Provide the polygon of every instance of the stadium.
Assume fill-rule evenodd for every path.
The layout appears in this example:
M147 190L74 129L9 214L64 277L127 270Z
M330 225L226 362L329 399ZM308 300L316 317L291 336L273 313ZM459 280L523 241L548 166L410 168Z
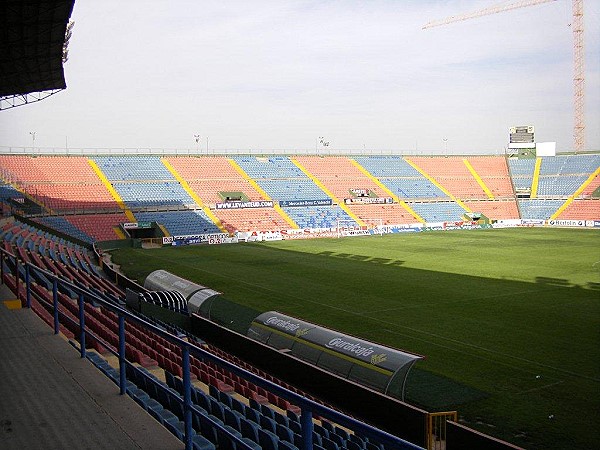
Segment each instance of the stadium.
M248 152L54 150L6 148L0 154L2 322L8 331L2 345L8 362L18 359L11 353L20 348L34 380L59 356L42 354L32 345L18 347L21 320L39 335L46 333L63 356L94 370L78 370L61 385L27 383L28 375L3 367L4 378L24 383L27 401L13 383L3 384L3 435L8 448L46 448L345 449L530 449L595 448L599 416L598 321L600 198L600 151L556 152L554 146L536 144L532 125L508 130L505 154L408 155L396 152L330 152L324 140L314 151ZM0 48L17 60L30 59L26 46L42 47L53 65L37 60L0 79L4 105L21 106L65 90L62 64L73 1L49 11L42 3L27 13L47 19L35 23L44 30L33 37L23 31L32 23L11 19L21 48ZM88 382L95 376L106 382L108 397L118 407L132 405L116 420L135 443L118 444L94 424L95 410L75 428L70 402L105 401L94 389L72 399L51 397L50 393ZM32 433L7 420L25 403L60 413L50 427L61 431ZM21 11L21 1L11 1L12 11Z

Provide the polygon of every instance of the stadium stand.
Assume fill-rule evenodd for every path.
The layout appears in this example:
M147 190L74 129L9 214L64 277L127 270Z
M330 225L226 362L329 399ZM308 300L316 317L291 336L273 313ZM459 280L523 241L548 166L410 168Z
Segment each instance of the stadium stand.
M494 156L444 157L357 156L351 158L343 156L278 156L266 157L244 156L175 156L163 158L156 156L62 156L0 155L0 197L3 215L14 211L53 218L39 218L40 222L89 242L117 238L116 227L125 221L158 222L170 235L187 235L213 232L266 231L294 228L333 228L339 223L368 222L387 224L407 224L421 221L460 220L465 209L480 212L492 219L582 217L597 214L593 197L600 185L598 176L589 183L590 176L597 170L600 158L596 153L523 159ZM363 189L372 197L392 197L392 204L343 204L345 198L353 199L352 189ZM216 209L215 204L234 200L255 201L274 201L274 208ZM526 202L530 195L533 199L558 200L550 203ZM325 201L326 205L315 205L315 200ZM310 201L299 207L298 201ZM443 185L451 197L439 187Z
M600 156L596 155L559 155L551 158L545 157L541 158L538 192L538 197L561 197L573 195L574 193L600 165Z
M244 195L248 201L256 201L267 200L249 181L242 177L240 173L229 163L229 159L224 157L171 157L165 159L171 164L205 204L214 204L228 201L226 194L238 192ZM262 230L275 230L289 227L286 221L273 208L262 208L258 210L248 208L243 210L214 209L214 212L228 232L232 233L236 231L250 231L258 227Z
M466 158L496 199L500 199L507 198L514 199L514 194L511 183L507 163L505 158L493 156L478 156Z
M543 199L519 199L519 205L522 219L549 219L552 215L564 202L563 200Z
M47 208L56 211L61 211L105 209L113 209L117 206L115 201L99 180L86 158L81 157L8 155L0 155L0 165L4 179L18 186Z
M63 216L66 220L90 237L95 241L101 241L119 239L119 235L115 233L114 229L120 227L118 226L129 221L123 213L117 213L115 214L97 214L75 215Z
M514 185L515 189L520 189L527 190L531 188L535 163L535 159L525 159L509 158L508 161L510 171L510 175Z
M566 207L564 211L558 215L558 219L587 220L591 218L600 218L600 199L592 200L588 200L576 199Z
M464 159L459 157L427 157L411 157L410 160L427 174L433 178L456 198L461 199L484 199L488 198L485 192L468 169L464 162Z
M461 221L465 211L458 203L447 201L449 202L411 203L411 207L424 219L429 222L452 221Z
M520 219L517 204L513 198L509 200L502 201L494 200L472 201L464 201L464 204L472 211L481 213L490 219Z
M98 166L110 181L139 181L143 180L162 181L174 181L174 178L158 157L152 156L96 156L93 159Z
M202 210L198 209L196 210L146 212L136 212L135 217L140 222L157 222L163 225L171 235L186 235L212 233L217 233L222 232L206 215Z
M447 195L402 158L399 156L364 156L354 158L357 162L381 182L395 195L401 199L430 200L434 199L439 200L443 200L448 199Z

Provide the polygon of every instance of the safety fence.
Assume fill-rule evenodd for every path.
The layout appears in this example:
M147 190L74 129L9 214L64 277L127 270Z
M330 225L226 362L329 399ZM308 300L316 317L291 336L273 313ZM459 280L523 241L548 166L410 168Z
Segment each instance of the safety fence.
M132 331L127 331L126 324L134 325L161 337L178 348L181 353L181 371L183 383L183 395L181 399L175 396L165 387L148 376L149 382L155 383L171 397L171 401L182 402L184 417L184 428L183 439L186 450L192 450L194 433L191 415L204 413L192 402L192 390L190 357L193 357L216 364L236 375L278 396L299 407L301 411L300 416L302 443L302 450L313 450L313 417L325 418L335 423L396 449L424 449L419 446L359 421L289 390L240 367L194 344L178 337L115 304L104 299L80 285L74 284L19 258L5 249L0 249L0 282L9 284L25 307L31 308L33 301L51 311L54 334L61 332L61 326L74 326L80 332L75 337L79 342L79 350L82 358L86 358L86 340L94 340L99 343L109 352L118 358L118 387L121 395L125 394L128 388L127 371L135 366L126 356L127 339ZM86 324L85 304L101 307L117 316L118 320L118 345L114 347ZM250 449L256 448L233 433L225 426L205 416L224 435L239 448ZM77 314L69 315L59 300L59 292L67 292L77 297ZM49 295L52 301L48 302L33 285L41 277L52 283Z

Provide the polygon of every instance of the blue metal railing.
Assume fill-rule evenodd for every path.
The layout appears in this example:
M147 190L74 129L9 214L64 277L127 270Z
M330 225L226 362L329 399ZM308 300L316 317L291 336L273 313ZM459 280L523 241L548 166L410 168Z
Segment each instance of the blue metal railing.
M109 302L83 287L60 278L56 275L27 262L19 261L19 258L4 249L0 249L0 282L4 282L5 263L11 273L10 265L14 266L16 288L19 293L20 265L25 265L24 280L26 288L26 306L31 308L31 295L33 294L38 302L49 307L53 314L53 326L55 335L59 333L61 315L63 320L79 326L80 355L83 359L86 355L85 343L87 335L96 340L119 359L119 386L120 394L125 394L127 385L126 372L126 365L131 364L126 358L126 322L139 325L181 348L182 353L183 401L185 432L184 442L186 450L192 450L192 412L202 413L191 401L190 356L213 362L231 372L269 391L295 405L301 408L302 450L312 450L313 423L312 419L314 415L327 418L338 424L366 436L371 437L384 444L389 444L393 449L406 450L422 450L423 448L345 415L337 411L306 398L244 369L170 333L150 323L115 304ZM111 344L106 342L86 325L84 305L86 301L93 302L116 314L118 318L118 349L113 349ZM77 322L61 311L58 299L59 287L68 288L77 294L78 312ZM52 305L31 290L32 279L37 274L42 274L52 281ZM212 423L241 448L253 450L251 446L216 422Z

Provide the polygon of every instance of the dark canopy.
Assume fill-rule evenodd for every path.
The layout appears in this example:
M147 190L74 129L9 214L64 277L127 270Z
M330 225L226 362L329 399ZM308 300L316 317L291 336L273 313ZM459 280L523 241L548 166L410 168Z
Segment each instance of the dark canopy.
M46 91L54 91L66 88L63 67L63 48L66 30L74 5L74 0L2 0L0 4L0 96L4 101L8 98ZM29 103L24 98L21 103Z

